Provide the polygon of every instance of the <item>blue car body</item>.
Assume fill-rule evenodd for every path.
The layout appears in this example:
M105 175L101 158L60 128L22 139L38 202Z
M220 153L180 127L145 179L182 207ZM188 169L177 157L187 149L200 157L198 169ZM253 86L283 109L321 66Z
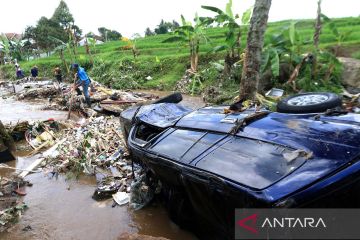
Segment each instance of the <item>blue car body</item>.
M193 111L183 108L178 109L178 104L168 104L154 105L142 112L132 109L123 112L121 116L130 151L135 159L149 169L162 182L170 214L176 222L184 226L189 221L201 221L202 231L195 227L201 237L212 228L211 239L233 238L234 208L275 207L360 207L360 114L343 114L336 116L321 114L288 114L264 111L257 118L250 118L255 115L253 108L243 112L226 114L224 110L228 106L208 107ZM176 112L168 120L166 112ZM142 137L143 132L153 132ZM157 120L161 120L161 125L157 125ZM161 108L166 110L157 112Z

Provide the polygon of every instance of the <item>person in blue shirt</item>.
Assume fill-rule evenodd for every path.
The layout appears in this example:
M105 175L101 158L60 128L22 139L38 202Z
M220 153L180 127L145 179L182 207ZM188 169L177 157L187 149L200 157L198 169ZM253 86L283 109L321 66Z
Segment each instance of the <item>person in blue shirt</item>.
M89 93L89 88L91 81L87 74L85 70L77 64L75 63L76 64L72 64L72 68L76 74L77 81L76 82L74 87L78 94L81 94L79 87L82 86L83 92L85 98L86 104L87 102L88 107L91 107L91 101Z

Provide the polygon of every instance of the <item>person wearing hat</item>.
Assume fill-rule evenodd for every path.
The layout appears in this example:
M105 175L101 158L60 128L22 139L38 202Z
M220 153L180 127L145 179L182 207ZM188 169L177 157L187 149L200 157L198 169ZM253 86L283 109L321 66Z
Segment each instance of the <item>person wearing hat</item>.
M62 82L62 76L61 69L58 67L57 66L54 70L54 75L59 84Z
M89 88L91 81L87 74L85 70L77 64L75 63L76 64L72 64L72 68L76 74L77 81L74 86L74 88L77 92L79 95L79 93L81 94L79 87L82 86L83 92L85 98L86 104L87 102L88 107L91 107L91 101L89 93Z

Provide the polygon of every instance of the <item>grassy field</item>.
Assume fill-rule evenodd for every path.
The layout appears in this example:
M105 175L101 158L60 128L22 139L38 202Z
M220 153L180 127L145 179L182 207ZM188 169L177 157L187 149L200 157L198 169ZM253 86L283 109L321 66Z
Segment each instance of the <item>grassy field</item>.
M87 69L92 77L109 85L114 85L118 88L150 88L171 89L181 77L188 66L188 50L184 44L179 42L169 43L161 43L171 35L165 34L137 39L135 45L141 54L134 60L131 50L122 50L128 43L121 41L114 41L99 45L92 49L95 62L94 66L90 66L90 60L83 47L78 47L78 52L77 61ZM352 31L342 44L345 47L351 47L356 50L351 51L352 57L360 58L360 17L333 19L340 32ZM212 54L211 52L214 47L223 43L226 29L215 27L206 29L206 35L209 40L203 43L200 49L201 53L200 62L200 66L205 65L212 61L222 59L225 53ZM40 76L52 76L52 69L56 66L62 66L61 62L57 53L49 57L30 61L25 61L20 63L23 70L28 74L32 66L37 65L40 71ZM304 42L309 42L302 46L303 51L311 49L314 30L314 20L302 20L297 22L296 27L299 34ZM288 27L289 27L292 21L287 20L278 22L269 23L266 33L265 39L265 43L269 42L274 34L278 34ZM336 38L332 33L328 25L324 24L320 39L320 48L328 48L337 44ZM14 78L14 69L10 66L0 66L4 78ZM242 36L242 45L244 48L246 41L246 28L244 28L244 32ZM151 76L152 80L148 81L144 80L147 76ZM72 62L66 54L69 65Z

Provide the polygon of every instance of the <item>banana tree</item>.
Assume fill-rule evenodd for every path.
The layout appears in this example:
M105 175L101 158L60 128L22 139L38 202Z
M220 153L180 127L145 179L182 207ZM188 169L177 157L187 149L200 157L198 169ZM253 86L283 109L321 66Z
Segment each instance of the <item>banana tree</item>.
M23 45L21 41L21 40L16 39L10 40L7 38L5 34L2 34L0 40L0 45L2 49L4 57L9 58L7 59L13 58L19 60L23 59L22 58L23 52Z
M271 69L273 77L279 77L280 63L282 62L286 62L291 65L295 66L302 62L303 58L302 53L302 47L310 42L310 41L303 39L299 33L296 27L297 22L293 21L290 25L285 28L283 28L282 32L272 35L270 39L266 44L263 49L262 53L262 57L261 72Z
M186 21L183 15L181 15L182 25L175 30L174 35L169 38L164 40L163 43L173 42L180 41L184 42L189 47L190 53L190 63L191 67L190 69L192 73L196 73L198 69L199 55L199 51L201 40L207 41L207 37L205 35L204 31L205 25L203 21L202 22L196 13L195 20L195 25L188 21Z
M4 54L2 54L4 59L1 60L4 62L5 62L5 58L9 59L10 55L10 46L9 41L6 36L7 35L3 34L0 36L0 40L1 52Z
M290 61L293 61L297 63L302 60L302 56L300 56L303 50L303 46L311 43L311 39L305 39L304 40L303 35L300 34L296 26L298 22L294 21L293 20L290 24L288 31L289 31L289 35L290 53Z
M16 59L20 61L23 57L23 44L21 40L19 39L14 38L13 40L9 41L10 49L11 56Z
M95 52L96 50L95 51L96 43L96 39L89 37L85 37L85 46L84 44L86 51L86 53L89 55L90 59L90 63L92 64L94 63L94 59L91 49L91 48L92 48ZM90 49L90 45L91 47Z
M240 25L237 21L240 18L238 14L234 15L232 9L232 0L228 0L230 1L226 4L225 12L220 9L212 6L202 6L202 8L216 13L217 15L212 18L205 18L206 24L211 24L215 22L227 28L225 35L225 45L219 45L214 48L214 52L226 50L227 54L226 53L225 59L224 74L228 75L234 63L240 60L241 44L242 29L241 25L248 25L252 12L252 7L245 11L242 16Z
M57 46L55 47L54 52L60 53L59 54L60 60L61 60L66 69L68 75L69 73L70 75L70 70L64 55L64 52L67 50L72 61L73 61L71 48L70 43L66 43L61 40L51 36L49 36L49 40L55 41Z

